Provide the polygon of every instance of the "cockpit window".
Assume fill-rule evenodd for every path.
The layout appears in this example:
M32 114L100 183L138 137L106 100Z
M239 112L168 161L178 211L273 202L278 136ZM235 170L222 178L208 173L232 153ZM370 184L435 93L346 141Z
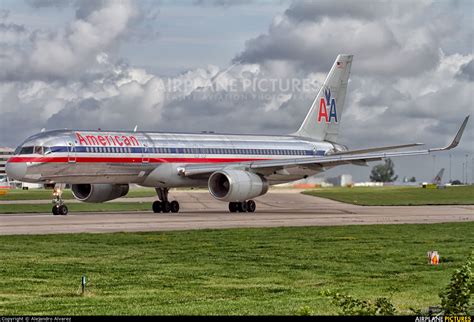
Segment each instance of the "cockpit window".
M26 147L22 147L18 154L33 154L34 147L32 146L24 146Z
M41 146L35 146L34 149L34 153L37 154L43 154L43 147Z

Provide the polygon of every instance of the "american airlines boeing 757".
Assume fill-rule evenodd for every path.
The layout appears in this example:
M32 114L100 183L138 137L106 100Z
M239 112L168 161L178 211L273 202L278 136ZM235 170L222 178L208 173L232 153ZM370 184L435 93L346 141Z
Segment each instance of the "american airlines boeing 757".
M311 106L301 126L295 133L287 135L246 135L203 133L173 133L117 131L56 130L39 133L28 138L17 148L14 155L7 163L6 170L9 177L20 181L53 184L57 187L70 184L74 197L80 201L97 203L111 200L127 195L130 183L155 188L159 199L153 203L152 210L157 213L179 212L179 202L168 200L168 189L175 187L208 187L210 194L217 200L228 202L230 212L254 212L257 204L251 199L266 194L270 185L302 179L339 165L349 164L360 165L390 157L423 155L438 151L450 150L458 145L469 118L465 118L453 141L447 147L404 151L389 151L423 145L418 143L353 150L336 142L342 114L353 56L340 54L337 58ZM61 197L60 189L55 189L56 195L52 212L56 215L66 215L68 210Z

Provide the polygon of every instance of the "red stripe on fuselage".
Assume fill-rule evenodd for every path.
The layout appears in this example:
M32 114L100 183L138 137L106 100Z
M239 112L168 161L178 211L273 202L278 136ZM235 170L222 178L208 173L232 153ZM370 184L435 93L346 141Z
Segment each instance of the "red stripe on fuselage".
M139 157L135 158L129 157L74 157L69 158L67 157L12 157L7 161L13 163L26 162L49 163L66 163L70 161L78 163L148 163L143 161L143 158ZM253 158L183 158L159 158L152 157L144 159L151 163L214 163L235 162L239 162L263 160L267 160L269 159Z

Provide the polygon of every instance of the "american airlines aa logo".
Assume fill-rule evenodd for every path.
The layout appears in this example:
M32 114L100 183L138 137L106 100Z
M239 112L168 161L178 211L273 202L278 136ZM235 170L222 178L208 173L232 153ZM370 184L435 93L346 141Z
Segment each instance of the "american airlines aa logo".
M324 89L324 96L326 97L321 97L319 105L318 122L319 124L323 120L323 118L326 123L331 123L333 117L336 124L338 122L335 98L331 97L331 92L329 88ZM329 106L330 110L329 111L329 115L327 108Z

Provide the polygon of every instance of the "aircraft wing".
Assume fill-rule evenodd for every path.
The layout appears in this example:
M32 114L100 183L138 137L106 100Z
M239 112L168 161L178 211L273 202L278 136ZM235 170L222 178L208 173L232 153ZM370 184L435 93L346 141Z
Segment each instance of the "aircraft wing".
M459 143L469 118L467 115L452 142L447 147L419 150L398 152L358 153L358 151L350 151L351 153L343 153L324 156L318 156L302 158L270 160L261 160L245 162L227 163L207 164L199 165L201 164L184 165L178 169L178 175L189 177L206 174L225 169L240 169L255 172L267 172L271 170L275 171L281 169L298 166L320 167L321 168L343 164L364 164L369 161L377 161L386 158L406 156L425 155L433 152L449 150L455 148ZM367 149L364 151L377 151L381 149L385 149L388 147ZM420 144L416 144L399 146L397 147L415 146Z
M353 150L337 152L331 154L331 156L338 155L358 154L363 153L377 152L391 150L405 148L424 145L423 143L415 143L411 144L407 144L390 146L379 147L363 149L359 150Z

